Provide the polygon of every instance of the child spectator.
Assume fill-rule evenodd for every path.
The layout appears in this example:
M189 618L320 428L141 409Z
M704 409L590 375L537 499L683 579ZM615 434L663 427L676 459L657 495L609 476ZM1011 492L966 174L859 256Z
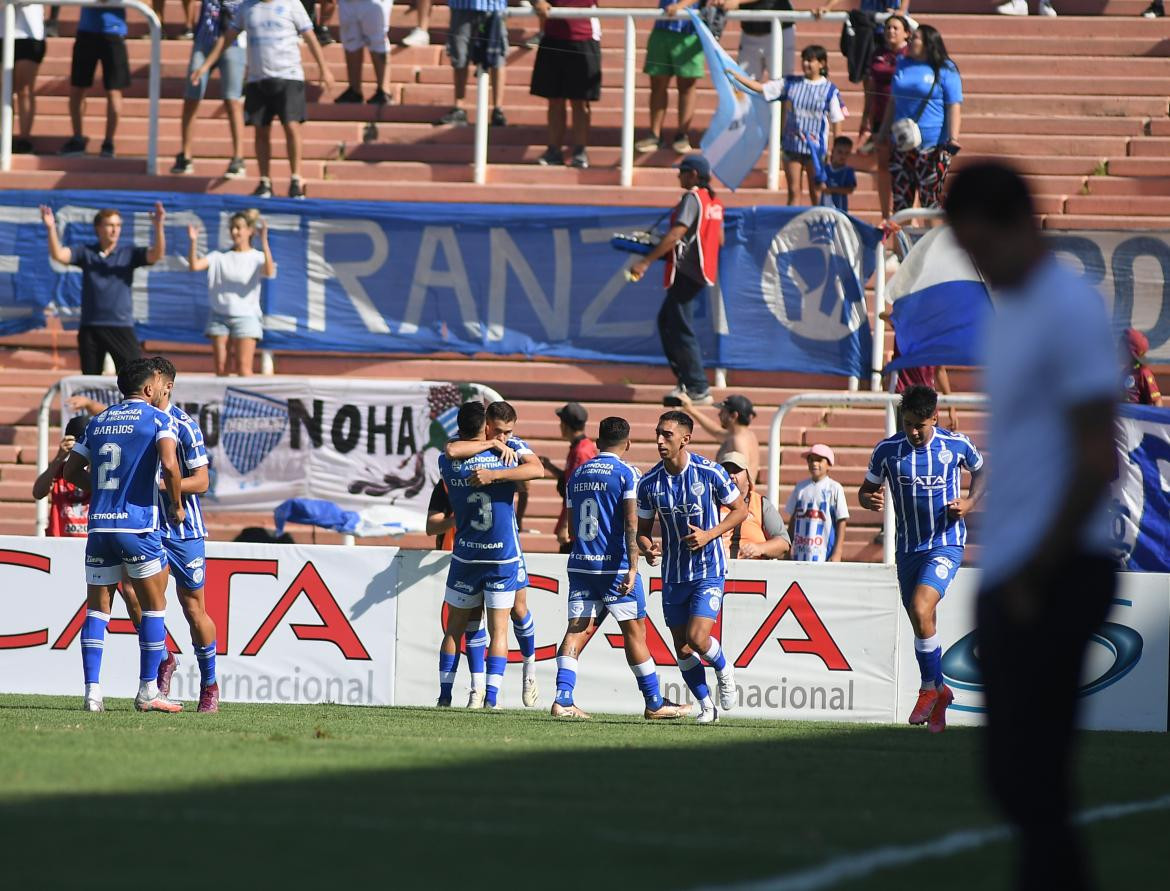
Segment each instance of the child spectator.
M273 193L271 177L271 122L279 116L285 133L291 175L288 197L299 199L307 196L301 177L302 140L301 125L306 119L305 83L298 39L303 39L318 66L321 90L326 91L333 87L333 77L326 63L311 20L299 3L279 3L274 0L246 0L237 9L230 24L220 34L202 66L191 75L191 83L198 83L219 60L226 47L231 46L241 32L246 32L248 57L245 102L245 122L255 128L255 148L261 180L252 194L256 197L271 197Z
M1125 402L1162 407L1162 397L1154 376L1144 362L1144 357L1148 350L1149 346L1147 337L1136 329L1128 328L1122 338L1120 352L1124 375Z
M790 495L785 507L792 541L792 559L801 561L824 562L841 562L844 539L849 512L843 487L829 476L829 470L835 460L833 450L825 444L816 444L803 454L808 463L810 478L798 484Z
M341 42L345 53L348 82L348 88L334 101L354 104L362 102L362 61L363 49L369 49L376 84L375 92L366 102L371 105L382 106L390 104L388 89L388 63L390 44L387 35L390 20L391 0L341 0L339 10Z
M14 31L14 63L12 89L19 122L17 136L12 139L11 150L13 154L30 154L33 150L31 134L35 113L35 84L38 71L46 51L44 20L44 7L40 5L15 6ZM0 16L0 40L4 35L3 18Z
M829 72L827 53L822 45L809 45L801 52L802 76L786 77L763 83L731 71L732 76L747 88L762 93L768 101L783 101L785 114L782 142L789 205L796 205L802 171L807 179L810 205L818 205L820 197L817 169L822 168L828 145L835 144L840 125L847 113L838 89L828 78Z
M692 151L689 136L697 100L696 82L705 72L704 53L697 33L685 9L697 5L698 0L658 0L660 9L664 10L665 16L656 19L647 44L643 73L650 75L649 120L651 135L636 142L633 149L640 154L655 151L666 146L662 133L668 105L668 91L671 78L675 77L678 94L678 127L671 148L675 153L685 155Z
M84 7L80 14L73 48L70 79L69 109L72 134L59 153L64 156L85 155L88 139L82 134L85 96L93 81L98 61L102 66L103 86L107 95L106 129L100 152L102 158L112 158L115 154L114 138L120 117L122 101L122 91L130 85L131 79L125 40L127 29L124 9L102 8L96 5Z
M242 144L243 134L243 90L246 62L246 49L238 42L225 48L215 67L218 68L224 108L228 119L232 142L232 157L224 176L227 180L241 178L245 173ZM188 67L189 75L199 70L220 34L227 26L242 0L202 0ZM188 174L194 171L193 154L194 126L199 105L206 92L209 76L205 75L196 83L188 83L185 88L181 127L182 137L181 150L170 172L174 174Z
M853 139L843 135L835 139L828 163L824 169L824 181L821 200L822 205L834 207L844 213L849 213L849 196L855 191L857 184L855 170L847 164L854 147Z
M188 225L190 241L188 259L190 269L197 272L207 270L210 313L205 334L212 342L215 372L219 376L228 376L229 350L234 356L234 370L240 376L251 376L256 343L262 338L261 278L275 278L276 268L268 242L267 227L262 224L258 210L252 209L232 214L229 231L233 244L231 251L211 251L203 258L197 256L198 226ZM261 250L256 250L251 243L258 228L260 233Z
M66 424L57 454L34 482L32 493L35 500L51 497L49 520L45 535L52 537L86 537L89 500L89 493L64 479L62 473L63 466L76 441L84 433L88 418L77 414Z

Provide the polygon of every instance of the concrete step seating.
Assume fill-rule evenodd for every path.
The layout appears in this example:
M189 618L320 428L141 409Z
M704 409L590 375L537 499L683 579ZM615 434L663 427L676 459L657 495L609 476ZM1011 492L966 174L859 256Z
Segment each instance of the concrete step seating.
M1049 228L1132 228L1170 224L1166 181L1142 185L1146 178L1170 177L1170 121L1167 117L1170 90L1158 76L1162 58L1170 54L1170 20L1142 20L1143 0L1062 0L1059 18L996 16L990 0L918 0L913 15L940 28L964 75L963 152L956 166L987 156L1010 158L1028 175ZM432 127L451 102L451 74L442 52L449 12L442 4L432 10L432 46L394 49L390 65L395 105L380 109L335 104L310 85L310 120L305 129L305 173L312 198L592 203L638 205L668 203L676 191L672 166L679 157L667 149L638 157L633 189L618 189L623 24L602 19L604 91L593 112L589 171L538 167L534 162L544 148L545 102L527 94L534 54L521 41L535 30L535 18L513 18L505 107L510 126L490 131L488 183L471 186L473 128ZM134 74L117 140L118 160L62 159L51 155L69 134L66 103L71 37L78 11L62 9L62 38L52 39L38 81L39 104L33 142L40 155L14 157L14 175L0 175L4 188L131 188L246 194L255 186L250 132L244 135L249 178L230 182L221 177L232 149L219 101L203 103L195 174L183 177L166 174L179 147L178 109L191 44L174 38L162 44L163 101L158 176L144 177L141 159L146 150L148 41L136 39L146 27L131 13L129 49ZM833 75L855 115L864 105L860 85L848 84L837 49L839 26L831 21L800 24L796 44L820 43L829 48ZM856 156L853 162L862 174L851 207L864 218L876 219L877 206L872 157ZM774 203L783 196L766 191L764 160L736 194L723 192L733 206ZM84 127L96 152L105 111L100 101L89 101ZM415 22L414 11L395 6L390 37L396 43ZM344 86L344 57L339 44L324 49L340 93ZM281 195L288 175L282 138L274 139L276 190ZM698 125L701 129L714 106L714 94L706 81L700 82ZM643 135L649 79L637 74L638 135ZM182 15L179 0L168 0L165 30L177 36ZM730 24L723 42L733 54L738 43L738 24ZM640 68L651 22L638 22ZM820 0L796 0L797 8L812 9ZM665 133L673 133L674 109L668 113ZM653 6L653 0L632 0L632 6ZM474 85L468 104L474 113ZM702 130L690 134L696 145Z

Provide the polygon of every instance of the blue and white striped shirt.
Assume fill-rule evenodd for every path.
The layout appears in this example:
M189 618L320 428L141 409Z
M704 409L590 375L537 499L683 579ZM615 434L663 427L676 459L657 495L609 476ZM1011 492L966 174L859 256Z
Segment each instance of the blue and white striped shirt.
M763 85L762 95L769 101L788 101L791 105L791 112L786 115L782 141L783 151L799 154L814 154L825 155L829 148L829 124L844 121L847 112L842 102L838 88L826 78L815 81L811 81L802 76L787 76L781 80L769 81Z
M172 418L176 427L178 459L183 478L191 476L197 468L207 465L209 461L203 434L198 425L183 409L172 403L166 411ZM206 527L202 516L198 494L187 494L183 499L186 516L182 524L176 525L171 523L165 510L170 500L164 491L161 496L164 509L160 523L161 537L183 540L206 538Z
M670 474L660 462L640 480L637 489L637 513L640 519L652 519L657 513L662 533L662 580L669 583L696 581L723 577L727 571L722 540L715 538L701 550L692 552L681 540L691 533L690 525L706 530L714 528L720 521L719 504L729 505L737 500L741 494L724 468L719 464L697 454L687 453L687 463L679 474Z
M502 12L506 10L507 6L507 0L448 0L448 8L454 10L460 10L480 12Z
M865 480L875 486L889 480L896 527L896 549L899 554L929 550L939 546L966 546L966 526L963 520L949 518L946 504L961 497L961 468L977 473L983 465L982 456L966 436L936 427L931 438L923 447L915 448L903 432L883 440L873 450Z

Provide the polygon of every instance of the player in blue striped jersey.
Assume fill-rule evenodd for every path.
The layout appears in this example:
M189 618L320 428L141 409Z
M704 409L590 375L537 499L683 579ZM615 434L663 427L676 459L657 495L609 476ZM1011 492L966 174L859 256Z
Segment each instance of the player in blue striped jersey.
M556 717L589 718L573 701L579 655L595 629L612 613L622 632L627 660L645 700L644 718L652 720L677 719L690 710L665 701L660 693L659 678L645 640L645 592L637 568L637 534L636 493L638 472L620 458L629 450L630 425L625 419L610 416L600 422L597 442L600 453L577 468L565 484L570 528L576 530L567 566L569 579L568 627L557 656L557 694L550 713Z
M182 706L159 694L156 676L165 651L166 561L159 531L161 509L158 479L161 465L163 486L173 501L167 508L171 522L182 523L186 516L180 500L181 472L178 462L175 425L170 416L156 407L163 392L161 377L150 360L140 359L127 363L117 377L124 400L92 418L67 460L63 472L66 479L91 493L86 550L87 615L80 634L86 689L84 707L87 711L104 711L99 681L102 654L113 594L125 570L143 611L139 631L140 657L140 688L134 706L141 711L179 712Z
M200 670L200 693L197 712L217 712L219 696L215 665L216 643L216 627L206 610L204 596L206 530L198 497L209 489L209 460L202 432L194 420L171 400L176 374L175 366L164 357L156 356L151 360L161 376L163 392L159 407L172 417L177 431L178 456L183 478L181 485L185 518L182 523L164 522L160 530L171 573L175 578L178 597L191 632L192 645ZM169 696L170 682L178 661L168 652L159 669L158 682L161 695ZM168 504L167 495L163 493L164 506Z
M662 559L663 615L672 634L682 676L703 710L696 719L700 724L718 721L718 712L712 701L700 655L715 668L719 683L720 704L726 711L735 705L736 691L731 664L724 657L718 640L710 634L722 607L726 563L720 536L740 525L749 513L743 497L722 466L687 450L694 427L691 417L682 411L668 411L660 416L655 433L661 461L639 481L637 490L638 548L652 566ZM659 520L662 537L661 546L651 538L655 517ZM720 503L730 508L720 521Z
M499 400L489 404L486 409L485 437L489 448L495 451L505 465L532 464L542 466L541 460L525 442L513 435L518 416L513 406L505 401ZM534 707L539 704L539 691L535 669L535 629L534 620L527 604L527 587L520 587L510 614L522 660L522 702L525 707ZM472 681L468 708L482 708L484 703L485 655L488 637L481 609L470 617L465 635L465 645ZM446 457L456 459L472 457L482 449L478 444L452 439L445 448ZM517 483L515 514L518 534L528 500L527 482ZM526 578L526 569L521 552L521 567ZM448 704L440 697L439 705Z
M516 591L527 583L514 513L515 484L543 476L543 468L537 463L523 463L508 468L488 446L485 437L485 409L481 402L469 402L460 407L457 420L460 439L482 444L482 450L469 459L452 459L444 454L439 459L439 469L455 513L456 531L444 602L449 606L440 653L440 703L449 703L459 645L471 614L482 605L486 610L490 641L486 669L485 707L498 707L498 695L507 661L507 626Z
M931 733L945 730L945 713L954 695L944 683L941 667L942 648L936 633L936 611L962 561L966 537L965 518L984 494L983 459L968 437L938 427L937 392L920 384L904 391L900 408L902 432L881 441L874 449L858 498L862 507L877 511L885 509L883 483L889 483L896 530L896 567L902 600L915 634L915 653L921 676L920 694L908 722L912 724L927 724ZM968 497L962 495L961 472L964 468L972 475Z

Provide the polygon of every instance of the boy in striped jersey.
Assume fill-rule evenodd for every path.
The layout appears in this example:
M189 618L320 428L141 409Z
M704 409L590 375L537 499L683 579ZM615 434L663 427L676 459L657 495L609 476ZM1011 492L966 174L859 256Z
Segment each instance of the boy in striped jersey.
M170 399L176 376L175 366L167 359L156 355L150 361L161 377L163 392L159 407L173 419L176 428L179 462L182 473L181 489L185 519L181 522L166 521L160 524L161 540L170 570L175 579L179 600L191 631L192 642L200 672L200 694L197 712L218 712L219 691L215 674L216 627L206 610L204 599L205 553L206 528L202 516L198 496L209 489L209 461L202 432L194 420ZM159 667L157 681L161 695L168 696L177 659L168 651ZM163 492L163 504L168 506L168 499Z
M700 655L715 668L719 684L720 705L725 711L734 707L736 692L731 663L727 661L711 632L721 609L726 563L720 537L738 526L749 514L744 498L721 465L688 451L694 421L683 411L669 411L661 415L655 432L661 461L642 478L637 487L638 548L652 566L662 559L663 615L672 634L683 677L702 709L696 721L703 724L717 722L719 714L712 701ZM662 546L651 538L655 516L661 522ZM719 504L731 508L720 521Z
M875 448L858 498L862 507L876 511L884 510L883 482L889 482L895 516L898 579L902 600L915 634L915 654L921 673L920 693L908 723L927 724L932 734L945 731L945 711L953 699L953 692L944 684L941 666L942 649L936 631L936 610L961 564L966 538L965 517L983 496L982 456L966 436L938 427L937 393L929 387L916 385L903 392L900 409L902 432L881 441ZM962 498L961 471L965 467L972 477L968 497Z

